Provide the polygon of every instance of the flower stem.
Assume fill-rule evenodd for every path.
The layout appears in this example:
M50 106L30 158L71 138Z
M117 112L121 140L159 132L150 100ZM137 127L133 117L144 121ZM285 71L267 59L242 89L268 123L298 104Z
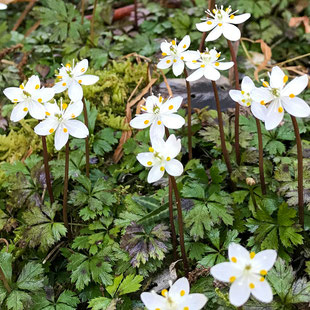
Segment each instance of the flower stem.
M260 179L262 194L265 195L266 195L266 187L264 175L264 171L263 152L263 145L262 138L261 127L259 119L255 118L256 122L258 138L259 157L259 165Z
M207 36L207 32L203 32L199 48L200 53L201 52L203 52L204 48L205 40ZM215 0L209 0L208 3L208 8L211 12L214 9L215 5Z
M43 155L44 165L46 181L46 183L50 199L50 203L52 204L54 203L54 199L53 192L52 188L50 175L48 158L48 154L46 142L46 136L42 136Z
M235 144L236 160L238 165L240 165L241 158L240 155L239 133L239 119L240 111L239 104L237 101L235 104ZM234 63L234 70L235 84L235 88L239 90L240 90L239 77L237 62L236 54L232 44L230 40L227 40L232 60Z
M229 175L231 175L232 171L232 169L228 152L226 147L224 130L223 125L223 121L222 116L220 103L217 89L216 82L212 81L213 90L216 103L218 118L219 128L220 134L221 146L224 158L227 168Z
M303 229L304 227L304 208L303 187L303 161L302 146L301 139L297 122L295 117L291 115L291 117L294 129L296 140L297 148L298 168L298 200L299 218L299 222Z
M138 17L137 6L138 8L137 0L134 0L134 26L137 31L138 27Z
M83 26L84 22L84 16L85 4L85 0L81 0L81 23Z
M183 219L182 213L182 209L180 197L177 187L175 177L171 176L169 176L174 192L177 204L177 208L178 220L179 231L180 245L183 263L185 273L186 277L188 277L189 269L188 262L186 254L184 239Z
M89 179L90 168L89 165L90 161L89 156L89 138L88 135L85 139L85 148L86 166L86 175ZM84 122L86 127L88 128L88 117L86 105L84 97L83 96L82 102L83 100L83 106Z
M191 89L190 84L186 79L188 77L188 73L186 69L187 68L184 68L184 72L187 91L187 98L188 112L187 117L188 115L188 142L189 160L193 159L192 158L192 136L191 119L192 112L191 101Z
M10 294L11 292L12 291L10 286L1 267L0 268L0 278L3 283L4 286L8 293Z
M64 185L63 204L63 219L65 227L67 228L68 236L69 239L72 239L72 236L70 228L68 222L67 202L68 189L69 171L69 140L66 144L65 157L65 168Z
M97 0L95 0L94 2L93 13L92 11L91 27L91 31L90 33L91 37L91 41L94 42L94 27L95 15L97 4Z

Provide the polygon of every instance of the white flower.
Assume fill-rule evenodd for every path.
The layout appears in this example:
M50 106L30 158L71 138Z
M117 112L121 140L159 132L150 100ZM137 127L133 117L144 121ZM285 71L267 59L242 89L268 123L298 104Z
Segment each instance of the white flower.
M161 59L157 66L160 69L166 69L172 66L173 72L175 76L181 75L184 69L184 62L191 60L192 51L186 51L190 45L190 38L187 34L180 42L177 46L176 44L176 40L173 40L170 44L166 41L161 43L162 56L166 56L162 59Z
M73 119L80 115L83 109L83 104L81 100L80 100L68 105L61 101L61 105L60 109L56 102L53 104L49 103L45 104L47 118L38 124L34 129L35 133L39 135L46 136L55 132L55 138L54 143L56 150L60 150L67 142L70 135L77 138L84 138L88 136L89 132L87 127L80 121Z
M215 41L223 34L225 38L231 41L237 41L241 38L241 33L238 27L237 27L232 24L240 24L250 18L251 14L247 13L237 16L233 15L239 11L233 12L230 6L224 10L222 5L220 9L216 6L211 13L210 9L205 12L210 16L204 19L204 22L196 24L197 29L202 32L206 32L211 31L206 38L206 41Z
M202 53L196 52L196 56L194 60L186 63L187 67L191 69L198 69L189 76L188 75L187 81L194 81L200 79L203 75L207 79L214 81L218 80L220 77L220 72L217 70L226 70L231 68L235 64L232 62L223 62L224 59L219 59L222 53L217 52L215 48L214 48L209 51L208 49Z
M236 102L237 102L241 105L247 107L251 107L251 111L256 118L262 120L260 121L264 121L266 116L266 112L267 110L264 102L260 103L255 101L252 97L251 94L256 87L252 80L247 76L245 76L242 81L241 86L241 91L237 90L230 90L229 93L230 97Z
M130 121L130 125L134 128L143 129L151 126L150 130L150 134L151 138L157 136L163 138L165 131L165 127L172 129L179 129L186 123L183 117L177 114L175 114L179 108L183 100L181 96L176 97L167 99L165 102L161 96L157 97L153 95L148 97L147 98L145 104L141 108L144 113L136 115L136 117Z
M45 118L45 109L43 103L47 102L53 98L55 94L54 90L51 88L40 88L40 81L38 76L31 76L26 85L22 84L18 87L12 87L6 88L3 92L6 97L14 103L18 103L13 109L10 117L11 121L16 122L24 118L29 112L32 117L39 120Z
M289 77L277 66L272 69L270 76L270 85L267 81L263 81L263 86L265 87L253 89L252 98L256 101L262 103L260 104L270 103L267 109L265 121L265 126L268 131L277 127L283 119L285 110L290 114L296 117L308 117L310 114L310 108L305 101L297 97L308 85L308 79L307 75L300 76L295 78L286 85Z
M7 5L2 3L0 3L0 10L3 10L7 9Z
M184 277L179 279L170 287L169 292L165 289L162 292L162 296L158 295L154 292L149 293L145 292L141 294L141 299L148 310L199 310L203 308L207 301L207 297L203 294L196 293L194 294L189 294L190 288L188 280Z
M149 152L139 153L137 156L138 161L145 167L151 167L151 170L149 172L147 182L151 183L155 182L162 178L166 170L169 175L174 176L180 176L183 172L183 166L180 161L176 160L175 158L179 153L181 149L181 143L180 139L176 139L175 135L170 135L166 142L161 138L156 137L151 140L152 147L149 148Z
M66 64L66 66L62 66L59 71L57 77L60 81L55 84L54 88L56 93L60 93L68 89L68 94L70 99L75 102L75 101L82 100L83 94L83 90L81 85L91 85L96 83L99 79L99 77L94 75L84 75L88 68L88 60L84 59L76 64L75 67L73 62L73 69L70 64Z
M270 303L273 298L272 290L265 278L266 274L273 267L278 253L274 250L265 250L256 254L253 252L249 253L245 248L238 244L232 243L229 246L228 253L230 262L226 262L218 264L212 267L210 271L212 276L218 280L224 282L228 282L232 283L229 293L230 303L237 307L242 306L249 298L251 294L258 300L265 303Z

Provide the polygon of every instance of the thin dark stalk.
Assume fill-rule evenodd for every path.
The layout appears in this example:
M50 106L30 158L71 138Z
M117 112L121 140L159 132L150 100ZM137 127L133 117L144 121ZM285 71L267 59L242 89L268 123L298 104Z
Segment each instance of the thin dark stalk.
M46 142L46 136L42 136L43 155L44 165L46 181L46 183L50 199L50 203L53 204L54 202L53 190L52 189L51 181L49 167L48 154Z
M92 11L91 27L91 41L94 42L94 27L95 15L97 4L97 0L94 1L93 13Z
M239 133L239 121L240 109L239 104L237 101L235 104L235 144L236 160L238 165L240 165L241 158L240 153ZM230 40L227 40L232 60L234 63L234 70L235 88L239 90L240 90L239 77L237 61L236 54L232 44Z
M68 237L70 239L72 239L72 236L70 227L68 223L68 219L67 202L68 191L69 171L69 140L66 144L65 157L65 170L64 185L63 204L63 218L64 224L67 229Z
M256 122L258 138L259 159L259 165L260 179L262 194L265 195L266 195L266 187L264 174L264 170L263 153L263 143L262 138L261 127L259 119L255 118Z
M86 176L89 178L90 169L89 165L90 161L89 150L89 138L88 135L85 139L85 148L86 166ZM82 100L83 102L83 106L84 122L86 127L88 128L88 117L86 105L84 97Z
M176 181L174 177L173 176L169 176L169 177L171 181L175 196L177 204L178 223L179 229L180 246L184 269L186 277L188 277L189 269L187 257L185 248L184 235L183 220L182 211L182 207L179 193L177 187Z
M83 26L84 22L84 16L85 4L85 0L81 0L81 23Z
M188 73L186 69L187 68L184 68L184 72L187 91L187 96L188 114L188 144L189 156L189 160L193 159L192 158L192 136L191 119L192 112L191 101L191 89L190 84L186 79L188 77Z
M213 90L216 103L218 118L219 128L220 134L221 146L224 158L227 168L230 176L232 172L232 169L228 152L226 146L224 130L220 103L217 89L216 82L212 81Z
M12 291L10 286L1 267L0 268L0 280L2 281L5 288L10 295L11 292Z
M174 217L173 202L172 185L170 177L169 180L169 216L171 233L172 239L173 253L173 257L174 261L176 261L178 257L177 252L177 239L175 227L174 222ZM166 127L165 129L165 133L167 138L170 136L169 131Z
M204 48L205 40L207 36L207 32L203 32L199 48L200 53L201 52L203 52ZM215 5L215 0L209 0L208 3L208 8L211 12L214 9Z
M137 31L138 28L138 7L137 0L134 0L134 26Z
M297 148L298 168L298 200L299 218L299 222L303 229L304 227L304 207L303 186L303 163L302 144L301 139L297 122L295 117L291 115L291 117L294 129L296 140Z

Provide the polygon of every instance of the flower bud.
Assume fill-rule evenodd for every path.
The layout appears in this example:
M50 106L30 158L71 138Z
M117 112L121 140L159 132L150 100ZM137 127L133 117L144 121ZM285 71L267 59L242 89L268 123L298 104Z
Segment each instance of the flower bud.
M256 183L256 182L253 178L249 177L247 178L246 179L246 184L250 186L254 186Z

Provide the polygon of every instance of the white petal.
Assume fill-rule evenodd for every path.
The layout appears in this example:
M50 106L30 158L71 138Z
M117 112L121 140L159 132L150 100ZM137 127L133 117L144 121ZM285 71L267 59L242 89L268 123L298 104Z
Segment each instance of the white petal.
M265 126L266 130L271 130L275 128L279 125L283 118L284 114L284 110L281 112L280 113L278 109L281 107L280 102L279 100L273 100L275 101L271 102L267 109L267 111L265 121Z
M173 63L173 66L172 67L174 75L177 76L181 75L184 69L184 62L179 58L178 57L177 62Z
M204 74L204 68L199 68L186 78L187 81L195 81L200 79Z
M83 97L83 90L80 84L74 80L73 80L68 89L68 93L69 97L72 101L78 101L82 99Z
M228 23L224 23L223 26L223 34L225 38L231 41L238 41L240 39L241 35L241 33L238 27Z
M154 158L154 154L150 152L143 152L145 153L140 153L137 155L137 159L140 163L141 164L146 167L151 167L153 166L155 162L157 162L156 158Z
M180 42L177 47L177 52L180 53L188 49L190 45L191 42L190 37L189 35L186 35Z
M10 101L15 102L19 102L24 100L22 96L23 92L22 89L15 87L10 87L5 89L4 89L3 93Z
M231 277L234 277L239 278L242 274L242 270L239 268L236 267L238 266L234 263L229 262L225 262L216 265L211 268L210 272L213 277L219 281L226 282L230 282Z
M137 129L142 129L146 128L150 126L154 120L154 114L148 113L143 113L145 114L138 115L130 121L130 126Z
M181 162L175 159L171 159L170 161L167 161L165 167L168 174L172 176L180 176L183 172L184 169L183 166Z
M281 96L288 96L292 94L293 94L296 96L298 95L307 87L308 83L308 79L307 75L302 75L304 76L297 77L295 78L290 82L286 85L281 93Z
M161 69L165 69L170 68L173 63L173 57L171 56L167 56L160 60L161 61L157 64L157 68Z
M46 111L44 105L33 100L29 104L28 106L30 115L34 118L39 120L44 119L46 115L45 113Z
M285 83L284 80L285 74L278 66L274 66L271 72L270 79L270 84L271 88L275 88L282 89Z
M0 10L3 10L7 9L7 5L2 3L0 3Z
M200 53L196 51L193 51L189 50L191 51L186 51L181 53L180 56L184 57L184 60L185 62L194 60L198 60L200 57Z
M209 20L199 23L197 23L196 26L197 30L201 31L202 32L207 32L211 30L218 25L217 24L214 20ZM209 21L209 25L208 23Z
M165 41L166 42L162 42L160 47L162 52L168 54L166 55L170 55L171 50L170 52L171 43L169 43Z
M48 115L48 113L51 115L59 114L61 113L58 105L57 104L45 103L44 106L47 112L48 112L47 115Z
M234 18L230 18L229 21L230 23L234 24L238 24L242 23L247 20L251 17L251 14L249 13L244 13L246 14L237 15L239 16L234 16Z
M262 121L265 121L266 116L267 112L267 109L265 105L261 105L261 104L254 101L253 101L251 105L251 111L254 116L258 119Z
M72 72L73 76L77 77L78 76L85 74L86 70L87 72L88 66L88 61L87 59L83 59L83 60L77 63Z
M269 284L266 280L262 281L256 280L258 281L253 282L253 283L255 286L255 288L251 290L252 295L258 300L265 303L269 303L272 301L273 297L272 290Z
M201 68L202 62L192 61L188 61L187 63L186 61L186 66L190 69L195 70L199 68Z
M255 85L251 78L247 76L245 76L242 81L241 83L241 87L242 91L243 91L247 93L251 93L251 92L255 87Z
M239 244L234 243L230 243L229 245L228 252L229 257L230 261L231 261L239 265L239 263L245 263L249 261L250 259L250 255L248 251L244 247ZM236 258L236 262L234 262L235 260Z
M206 39L207 43L209 41L214 41L216 40L222 35L223 31L223 26L219 27L220 26L216 26L208 35Z
M166 144L164 140L163 141L163 137L153 136L150 135L151 143L153 148L156 152L163 153L166 149Z
M177 114L162 114L161 117L161 119L163 123L167 128L174 129L178 129L182 127L185 123L185 119L181 116Z
M250 290L247 279L248 278L242 277L233 282L233 283L230 288L229 295L229 299L231 304L237 307L239 307L246 303L250 296Z
M244 98L242 94L241 95L241 91L237 90L230 90L229 93L230 96L234 101L239 103L240 104L245 106L246 104L241 101L244 99Z
M141 299L144 304L148 310L154 310L157 308L162 309L164 310L165 308L166 303L165 298L154 293L151 293L145 292L141 294Z
M173 134L169 136L169 137L166 141L162 151L164 153L171 158L173 158L177 156L180 153L181 149L181 140L176 138L174 134Z
M149 172L148 177L147 179L148 183L152 183L157 181L161 179L163 176L165 172L165 170L161 170L161 166L159 165L155 165L157 166L153 166Z
M163 138L165 134L165 128L163 122L158 119L153 122L150 128L150 137L151 139L158 138ZM158 122L159 120L159 124Z
M72 81L72 79L68 80L63 80L59 82L56 83L53 87L54 90L56 94L59 93L60 93L66 90L70 85Z
M310 108L308 104L303 100L300 98L296 97L292 98L288 97L282 97L281 99L284 109L290 114L296 117L306 117L310 116Z
M64 132L63 127L61 124L57 129L55 135L54 139L54 143L56 150L60 150L67 142L69 137L69 133L68 132Z
M218 70L217 70L213 67L210 65L209 65L204 68L204 74L205 78L209 79L213 81L215 81L219 79L220 78L220 74Z
M82 113L83 109L83 102L80 100L79 100L69 105L65 111L63 118L68 120L69 119L75 118L79 116Z
M76 81L79 81L77 82L83 85L92 85L96 83L99 79L99 77L94 75L82 75L84 76L80 76L76 78Z
M171 286L171 287L169 291L169 296L171 296L173 300L174 299L176 298L176 299L180 298L183 294L183 296L188 295L190 290L190 286L188 281L187 278L183 277L179 279ZM181 296L181 292L182 292L182 294Z
M257 270L257 273L260 273L261 270L264 270L269 271L273 266L276 260L277 256L277 252L274 250L265 250L256 254L254 258L252 259L253 269Z
M34 129L35 133L42 136L46 136L49 135L56 130L58 126L58 122L55 118L51 117L48 118L40 122ZM53 130L52 131L52 132L49 131Z
M177 112L180 107L183 100L184 99L180 96L178 96L167 100L161 107L160 109L160 113L164 113L171 114Z
M43 88L38 90L33 94L32 98L37 101L42 102L44 103L49 101L53 98L55 94L55 90L52 88Z
M255 88L251 93L251 98L252 96L253 100L260 103L262 101L264 101L264 103L267 103L273 100L273 96L270 91L269 89L265 88Z
M215 64L215 69L220 70L227 70L234 66L234 63L232 62L219 62L217 66Z
M14 107L10 116L10 120L14 122L17 122L24 118L27 115L28 111L28 106L24 103L26 102L20 102ZM23 109L27 109L26 111Z
M88 129L85 124L78 120L68 120L64 122L64 127L66 127L67 128L70 135L77 138L85 138L87 137L89 133Z
M31 94L33 94L36 90L40 89L40 80L38 76L34 75L32 76L31 76L25 86L25 91L26 91Z
M208 299L207 298L204 294L194 293L196 294L192 294L186 295L180 300L179 308L177 308L182 310L184 309L197 310L198 310L202 309L206 303Z

